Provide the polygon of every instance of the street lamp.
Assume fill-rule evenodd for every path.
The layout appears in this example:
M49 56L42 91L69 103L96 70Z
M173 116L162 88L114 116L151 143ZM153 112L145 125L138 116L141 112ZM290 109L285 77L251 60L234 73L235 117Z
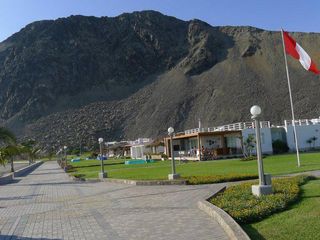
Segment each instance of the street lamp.
M257 196L265 195L267 194L271 194L272 192L271 179L271 175L267 174L264 174L263 162L262 159L261 146L261 142L260 125L259 116L262 112L260 107L256 105L255 105L251 107L250 112L252 116L251 118L254 120L255 131L256 137L256 152L258 164L259 180L259 185L253 185L252 188L252 193Z
M56 154L58 157L59 155L61 159L61 163L60 166L63 162L63 150L61 147Z
M65 146L63 147L64 151L65 165L65 167L64 167L66 171L67 165L67 146Z
M101 172L99 174L99 178L102 179L107 177L107 173L105 172L104 171L104 163L102 154L102 150L103 138L99 138L98 141L100 148L100 154L101 168Z
M174 154L173 145L173 139L174 129L173 127L169 127L168 130L168 134L170 137L170 148L171 152L172 166L172 173L168 175L168 179L171 180L177 179L180 178L180 175L176 173L175 164Z

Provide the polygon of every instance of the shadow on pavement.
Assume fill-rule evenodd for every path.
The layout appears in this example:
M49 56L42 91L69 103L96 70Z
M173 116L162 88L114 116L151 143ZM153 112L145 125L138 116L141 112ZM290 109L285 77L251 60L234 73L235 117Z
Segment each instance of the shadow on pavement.
M72 182L49 182L45 183L32 183L18 184L18 186L48 186L63 185L69 185L78 184L80 183Z
M0 201L10 200L14 200L27 199L32 199L34 197L41 196L44 194L34 194L32 195L21 196L11 197L4 197L2 198L1 196Z
M55 174L59 174L61 173L53 172L42 172L38 173L32 173L29 175L42 175Z
M22 180L20 179L14 179L12 180L7 181L3 182L0 182L0 186L14 184L18 183Z
M4 235L0 233L0 239L21 240L49 240L49 238L36 238L28 237L24 237L13 235ZM60 238L53 238L51 239L50 237L50 240L63 240Z

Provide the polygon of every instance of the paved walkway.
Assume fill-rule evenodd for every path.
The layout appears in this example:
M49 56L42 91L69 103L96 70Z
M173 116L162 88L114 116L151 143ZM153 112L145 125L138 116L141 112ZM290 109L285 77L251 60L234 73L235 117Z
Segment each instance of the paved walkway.
M203 212L197 208L196 202L209 194L218 190L219 185L191 186L134 186L101 182L97 183L76 183L71 181L55 162L46 162L32 173L12 184L0 186L0 239L97 239L126 240L131 239L144 240L168 240L172 239L179 240L189 240L227 239L226 234L218 224Z

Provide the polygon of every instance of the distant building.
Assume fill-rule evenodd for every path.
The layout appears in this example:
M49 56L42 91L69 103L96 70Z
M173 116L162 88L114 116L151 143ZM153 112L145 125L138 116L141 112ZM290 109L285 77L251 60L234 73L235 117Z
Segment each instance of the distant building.
M250 152L256 155L255 142L255 131L253 122L241 122L215 127L203 128L199 123L199 128L191 129L176 133L173 139L173 144L174 156L191 160L208 160L224 158L238 157L242 157L244 152L247 151L248 139L252 139ZM132 159L145 159L150 155L155 157L156 154L160 159L162 152L171 158L170 142L170 138L166 136L163 140L159 139L153 140L149 138L140 138L134 141L116 142L108 143L110 156L131 156ZM261 137L261 146L263 154L273 154L275 151L273 144L277 141L288 147L290 151L295 151L295 141L293 131L292 121L285 120L283 126L271 126L269 121L260 121ZM310 119L296 120L296 125L299 149L305 151L316 148L320 148L320 118L315 119Z
M207 160L243 156L246 147L245 143L250 136L255 142L255 131L253 122L241 122L217 127L205 128L197 128L178 133L173 137L173 141L174 157L181 157L191 160ZM270 122L268 121L260 121L261 133L261 145L263 154L273 154L272 141L279 140L286 142L284 127L271 127ZM168 137L164 139L166 154L171 158L170 142L170 138ZM255 155L255 147L253 142L251 152Z
M116 157L120 158L121 157L125 157L130 156L130 147L131 145L126 141L122 141L118 142L114 141L115 142L106 142L105 144L107 149L107 153L109 157Z

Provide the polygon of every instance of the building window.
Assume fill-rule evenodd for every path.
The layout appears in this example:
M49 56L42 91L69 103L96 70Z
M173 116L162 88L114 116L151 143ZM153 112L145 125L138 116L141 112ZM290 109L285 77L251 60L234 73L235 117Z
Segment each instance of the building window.
M227 147L230 148L236 148L237 146L237 139L238 138L234 137L229 136L231 137L227 137Z

